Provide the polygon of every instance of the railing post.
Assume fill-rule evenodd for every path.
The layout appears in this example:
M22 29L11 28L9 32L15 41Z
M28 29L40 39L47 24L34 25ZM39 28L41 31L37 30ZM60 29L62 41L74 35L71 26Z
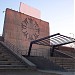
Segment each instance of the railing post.
M49 49L51 49L50 52L50 56L53 57L54 53L55 46L51 46L53 47Z
M34 43L31 42L29 47L28 56L30 56L32 45Z

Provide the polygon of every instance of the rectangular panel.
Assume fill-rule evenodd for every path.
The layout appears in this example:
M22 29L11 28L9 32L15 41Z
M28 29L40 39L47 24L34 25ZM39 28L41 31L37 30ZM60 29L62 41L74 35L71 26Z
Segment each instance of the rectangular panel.
M28 5L21 2L20 5L20 9L19 10L20 12L31 16L36 18L40 19L40 14L41 14L39 10L30 6L28 6Z

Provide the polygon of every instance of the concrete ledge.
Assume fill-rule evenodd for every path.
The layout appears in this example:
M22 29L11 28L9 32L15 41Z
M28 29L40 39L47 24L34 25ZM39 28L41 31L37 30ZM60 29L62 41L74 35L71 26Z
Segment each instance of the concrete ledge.
M13 70L9 69L10 70L6 69L8 70L0 70L0 74L3 75L64 75L62 74L55 73L53 72L49 72L49 73L36 70L32 70L26 69L27 70L23 69L25 70L21 69L23 70L18 69L14 70L13 68Z

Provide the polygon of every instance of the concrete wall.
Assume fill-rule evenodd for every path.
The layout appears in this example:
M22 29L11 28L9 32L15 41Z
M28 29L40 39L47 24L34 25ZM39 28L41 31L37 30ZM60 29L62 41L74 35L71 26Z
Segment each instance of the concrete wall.
M49 36L49 23L44 21L40 19L35 18L25 14L12 10L7 8L6 11L5 16L4 27L3 32L4 40L9 42L13 44L21 50L24 55L26 52L27 49L28 51L30 43L33 39L34 40L47 36ZM35 46L34 44L33 49L37 49L42 48L47 49L48 47L36 45Z
M28 5L21 2L20 3L20 7L19 11L23 13L34 17L40 19L41 15L41 14L40 10L39 10ZM33 13L34 13L34 14L33 15Z

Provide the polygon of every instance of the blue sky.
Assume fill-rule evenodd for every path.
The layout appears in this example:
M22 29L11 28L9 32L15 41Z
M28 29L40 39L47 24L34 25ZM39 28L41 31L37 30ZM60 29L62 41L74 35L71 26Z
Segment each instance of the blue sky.
M30 6L34 7L40 10L41 12L41 19L46 21L49 22L50 28L50 34L58 33L58 32L62 34L69 35L71 34L69 33L71 33L75 34L74 31L75 26L74 28L74 21L73 23L74 19L74 0L0 0L0 34L2 34L4 21L4 17L5 13L2 12L5 11L6 8L11 8L15 10L19 11L20 2L22 2L29 5Z

